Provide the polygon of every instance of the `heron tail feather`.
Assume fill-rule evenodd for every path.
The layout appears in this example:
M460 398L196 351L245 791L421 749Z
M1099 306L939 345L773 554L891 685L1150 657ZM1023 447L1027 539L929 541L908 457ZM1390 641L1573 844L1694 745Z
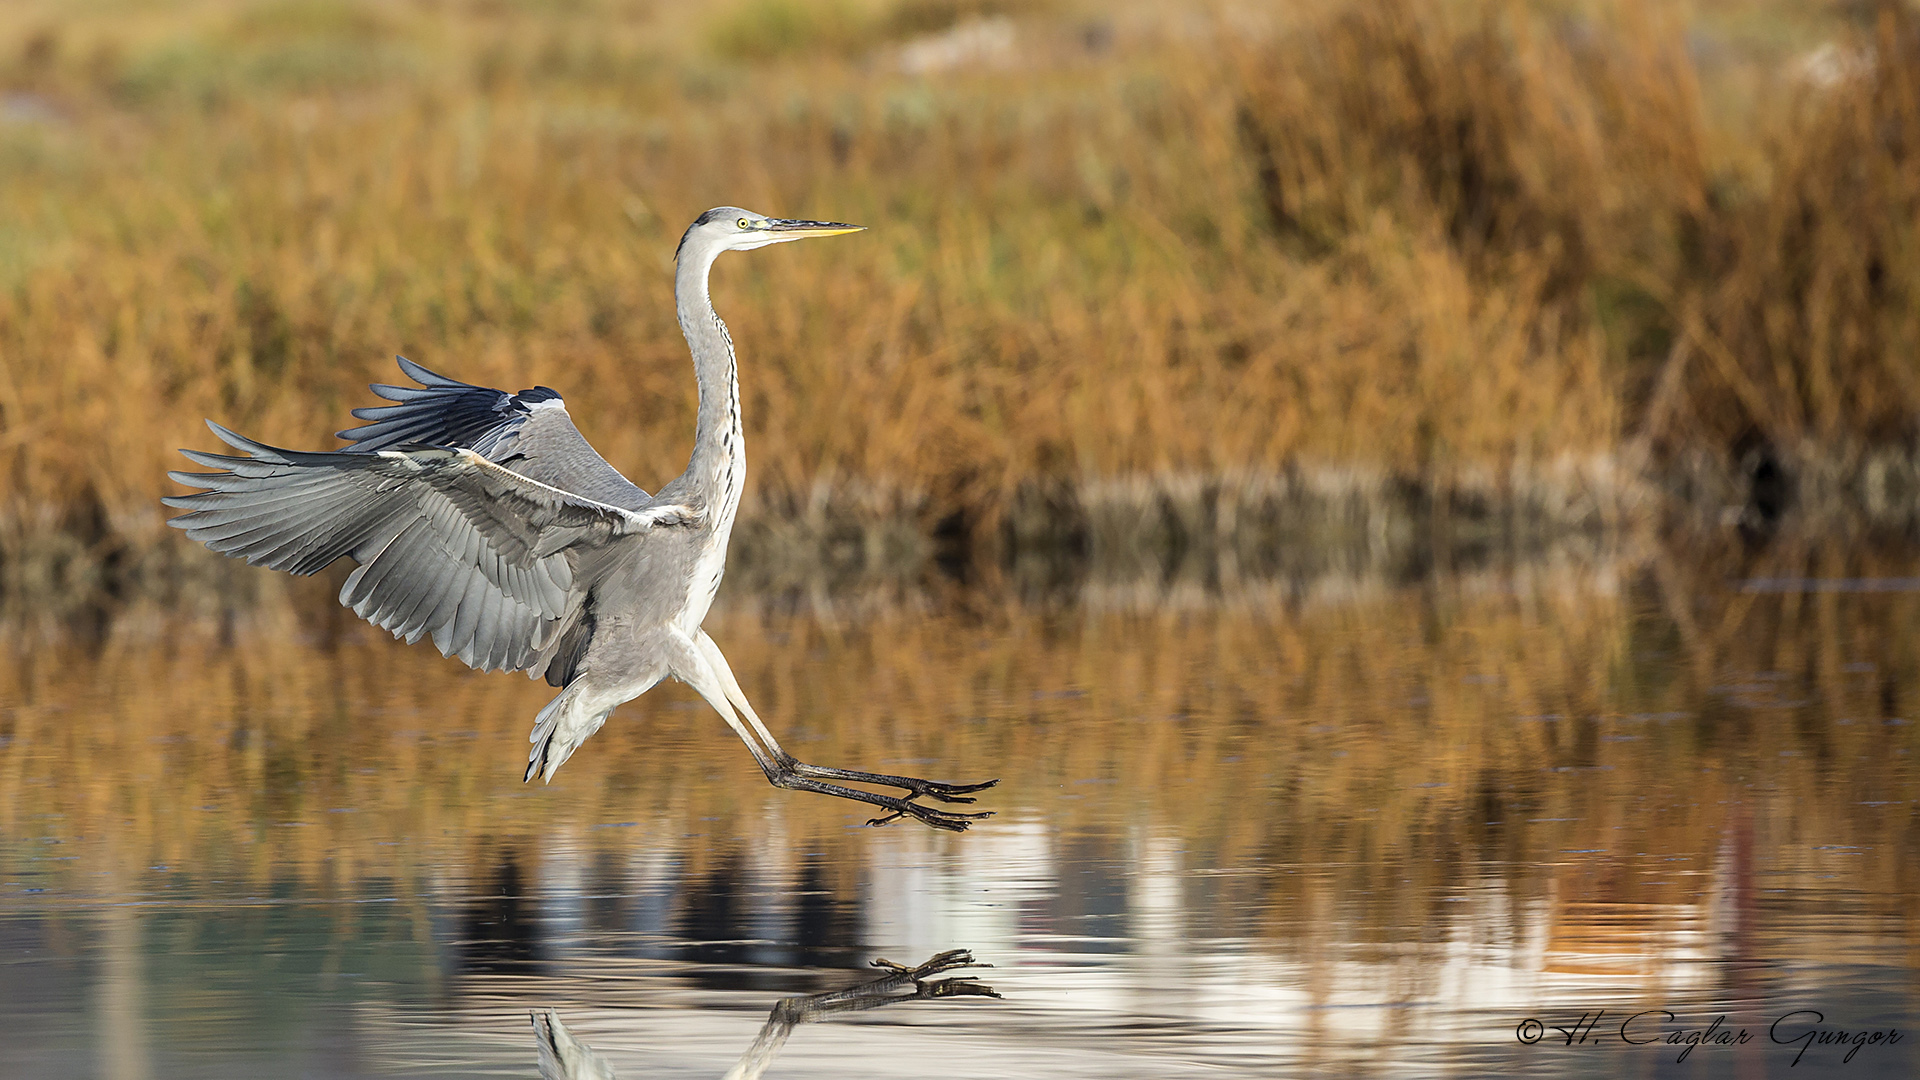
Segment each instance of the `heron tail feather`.
M582 743L602 726L611 710L594 710L580 702L579 683L560 693L537 714L530 740L532 747L523 782L530 782L537 774L546 782L550 782L554 774Z

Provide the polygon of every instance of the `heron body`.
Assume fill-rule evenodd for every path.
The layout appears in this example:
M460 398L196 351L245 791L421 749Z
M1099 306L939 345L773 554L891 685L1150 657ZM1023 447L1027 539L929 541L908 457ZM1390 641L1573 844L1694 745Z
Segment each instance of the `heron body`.
M811 765L787 755L754 712L717 646L701 627L719 587L746 473L735 350L707 290L712 264L724 252L856 230L836 223L772 219L728 206L701 214L683 237L676 258L676 313L692 354L699 391L694 447L687 469L652 496L629 481L595 452L571 421L560 394L543 386L513 394L451 380L402 358L399 366L419 387L374 385L374 393L396 404L353 410L366 424L340 433L352 446L325 454L293 451L258 443L209 422L213 432L245 456L181 452L214 472L168 474L201 492L162 501L190 511L169 522L213 550L275 569L312 575L344 555L358 563L339 596L355 614L411 643L429 635L440 651L479 669L524 670L562 690L536 717L526 776L547 779L620 706L670 676L693 686L740 736L774 785L871 803L887 811L875 824L907 816L956 832L978 817L922 805L920 796L953 803L996 782L961 784ZM905 798L845 787L827 779L897 788Z

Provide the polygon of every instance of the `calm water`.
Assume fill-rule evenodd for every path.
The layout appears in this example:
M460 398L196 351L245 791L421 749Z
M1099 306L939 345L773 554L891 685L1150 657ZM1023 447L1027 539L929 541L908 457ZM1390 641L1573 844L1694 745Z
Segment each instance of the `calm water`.
M984 800L999 816L958 837L906 824L870 830L854 806L769 788L717 717L677 686L626 707L546 787L519 784L529 723L547 691L516 676L481 676L358 627L317 586L188 613L136 603L80 621L20 612L0 627L0 1069L11 1077L537 1076L530 1010L550 1008L622 1076L721 1077L754 1046L770 1076L1904 1076L1920 1065L1916 975L1920 555L1779 544L1763 552L1560 554L1517 565L1277 580L1083 581L1038 595L994 588L731 599L708 623L767 721L803 759L1004 783ZM875 957L911 965L958 947L993 967L949 972L997 992L878 1003L763 1032L776 1002L871 981ZM1863 1048L1776 1043L1814 1030L1900 1034ZM1738 1044L1624 1046L1621 1023L1633 1039L1747 1032Z

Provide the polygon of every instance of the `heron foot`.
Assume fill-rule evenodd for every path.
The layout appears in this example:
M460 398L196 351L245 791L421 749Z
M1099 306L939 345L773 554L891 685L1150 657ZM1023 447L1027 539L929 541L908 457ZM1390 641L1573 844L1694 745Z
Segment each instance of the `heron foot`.
M965 813L952 812L907 801L901 803L888 814L868 820L867 825L874 827L882 826L909 815L935 828L959 832L965 831L970 827L971 821L994 816L992 811Z
M950 831L966 831L973 820L992 816L992 812L961 813L934 808L913 802L911 796L906 799L827 783L803 773L793 764L766 759L761 763L769 781L778 787L793 790L809 791L877 806L888 812L880 817L869 820L868 825L884 825L905 816L911 816L930 826ZM824 770L831 774L842 774L843 770ZM859 776L869 776L874 774L855 774Z
M963 784L934 781L921 778L812 765L789 757L780 763L797 774L804 777L870 784L901 789L910 793L909 798L929 797L945 803L965 804L976 802L968 794L996 786L999 782L998 778L982 782Z

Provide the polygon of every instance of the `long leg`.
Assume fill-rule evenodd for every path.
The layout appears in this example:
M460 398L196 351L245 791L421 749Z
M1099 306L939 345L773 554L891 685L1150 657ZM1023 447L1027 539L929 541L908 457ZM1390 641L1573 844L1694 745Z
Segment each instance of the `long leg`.
M899 788L911 792L914 797L927 796L949 803L971 803L975 800L964 795L997 785L997 779L971 784L956 784L903 776L842 769L806 764L784 751L756 714L739 685L718 646L704 631L696 631L694 640L703 657L714 670L729 701L737 707L778 762L801 777L838 780Z
M869 822L878 825L908 815L936 828L965 832L973 819L991 816L991 812L959 813L920 805L907 799L828 784L799 774L788 762L791 756L762 746L749 726L741 720L728 696L725 683L696 640L675 634L678 655L670 666L674 674L707 700L747 745L771 783L784 789L808 791L875 805L891 812Z

